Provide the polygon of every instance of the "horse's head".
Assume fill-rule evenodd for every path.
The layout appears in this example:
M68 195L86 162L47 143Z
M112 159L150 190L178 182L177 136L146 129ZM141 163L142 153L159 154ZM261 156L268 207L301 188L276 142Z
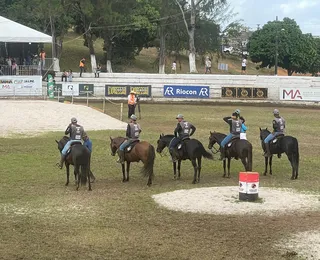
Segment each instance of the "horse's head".
M270 132L266 127L265 129L259 128L260 130L260 139L263 140L270 134Z
M111 155L114 156L115 156L116 153L122 143L122 142L126 139L122 137L118 137L114 138L110 137L111 142L110 143Z
M218 137L218 133L214 132L216 131L212 132L210 130L210 132L209 140L208 149L212 149L214 145L214 144L219 143Z
M68 136L64 136L60 141L55 140L58 145L58 148L60 152L61 152L66 144L70 139Z
M173 135L167 135L161 134L157 142L157 146L156 151L159 153L161 153L165 147L168 147L171 141L174 137Z

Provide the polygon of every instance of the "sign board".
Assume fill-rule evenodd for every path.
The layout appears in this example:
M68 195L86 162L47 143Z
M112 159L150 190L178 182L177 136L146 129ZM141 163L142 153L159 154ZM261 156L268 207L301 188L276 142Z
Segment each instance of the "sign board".
M54 84L54 97L56 97L60 96L61 98L62 94L62 84L58 83L59 84ZM59 94L58 92L59 90Z
M222 87L222 97L226 98L230 98L249 99L253 99L251 98L260 99L264 99L268 98L268 89L266 88L255 88L247 87L243 86L245 87Z
M164 97L179 98L197 98L206 99L210 97L210 91L209 86L193 86L173 85L164 85L163 94Z
M320 88L315 88L311 87L313 88L280 88L280 100L303 101L320 101Z
M79 95L82 96L87 96L87 93L82 93L85 91L89 91L90 93L89 92L89 97L93 95L94 93L94 84L79 84Z
M266 88L253 88L253 98L261 99L265 99L268 98L268 89Z
M151 97L151 85L106 85L105 88L105 96L123 97L127 97L130 93L132 90L136 92L136 94L142 97Z
M62 96L79 96L79 85L78 83L66 82L67 83L62 83Z
M237 96L237 88L235 87L222 87L222 97L231 98L236 98Z
M42 77L40 76L0 76L0 96L41 96L42 94Z

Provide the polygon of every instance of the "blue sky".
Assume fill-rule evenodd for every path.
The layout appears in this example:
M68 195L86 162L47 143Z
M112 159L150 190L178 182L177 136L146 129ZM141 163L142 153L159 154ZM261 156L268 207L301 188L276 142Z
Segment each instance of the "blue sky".
M257 29L257 24L263 25L269 21L274 20L277 15L280 21L285 17L293 18L299 25L303 33L312 33L313 35L320 36L320 0L248 0L228 0L231 6L238 15L237 16L238 19L244 19L244 24L253 29Z

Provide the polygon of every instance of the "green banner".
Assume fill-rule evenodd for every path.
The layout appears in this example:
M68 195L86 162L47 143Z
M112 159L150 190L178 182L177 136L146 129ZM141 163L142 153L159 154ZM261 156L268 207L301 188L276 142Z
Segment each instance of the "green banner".
M62 84L58 83L59 84L55 84L54 89L54 96L56 97L60 96L58 97L62 97Z
M54 87L53 78L51 74L48 74L48 78L47 89L49 99L53 99L54 97Z
M79 84L79 95L82 96L87 96L87 93L86 93L88 90L89 94L88 96L91 97L93 96L94 92L94 84Z

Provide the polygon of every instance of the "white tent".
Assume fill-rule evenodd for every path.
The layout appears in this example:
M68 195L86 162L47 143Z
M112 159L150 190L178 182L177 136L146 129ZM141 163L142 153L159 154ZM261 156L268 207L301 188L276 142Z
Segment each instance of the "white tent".
M8 19L1 16L0 17L0 42L4 42L27 43L51 43L52 41L52 37L43 33L37 31L26 26L20 24Z

